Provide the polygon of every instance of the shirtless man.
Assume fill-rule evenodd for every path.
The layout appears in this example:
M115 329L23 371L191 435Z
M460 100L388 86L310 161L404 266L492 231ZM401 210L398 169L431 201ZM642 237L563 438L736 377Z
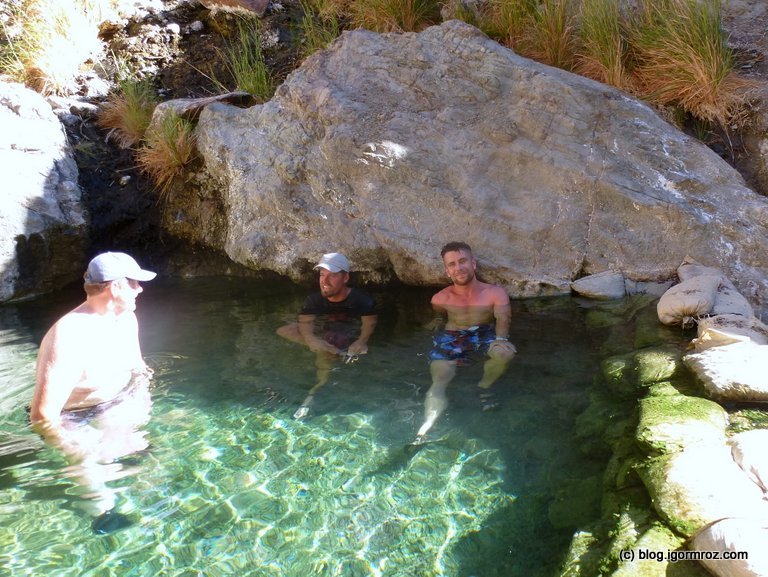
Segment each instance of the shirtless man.
M501 287L482 282L475 277L477 263L468 244L461 242L452 242L445 245L441 252L446 273L453 284L434 295L431 301L433 307L445 324L433 339L433 348L430 352L432 384L425 397L425 420L418 432L415 444L422 443L426 434L447 406L446 389L456 373L456 367L469 364L472 354L488 355L483 370L483 375L478 385L481 389L489 389L503 373L516 352L514 345L508 341L511 308L508 293Z
M77 470L77 479L93 494L102 493L96 513L105 513L115 505L105 488L98 466L147 447L143 435L137 435L137 427L147 422L151 404L148 386L151 373L142 357L138 336L138 324L135 312L137 296L143 291L140 282L152 280L157 274L144 270L128 254L107 252L99 255L90 262L84 277L85 302L59 319L44 336L39 349L36 370L36 382L30 409L30 420L34 429L45 441L61 450Z
M363 290L348 286L350 267L349 261L342 253L326 253L314 268L319 271L319 284L320 292L309 295L305 300L296 323L290 323L279 328L276 334L290 341L304 345L316 354L317 382L310 390L305 400L293 416L299 420L308 414L316 392L327 383L335 359L344 355L347 363L368 351L367 343L374 331L377 321L375 300ZM316 318L323 320L322 334L316 334Z

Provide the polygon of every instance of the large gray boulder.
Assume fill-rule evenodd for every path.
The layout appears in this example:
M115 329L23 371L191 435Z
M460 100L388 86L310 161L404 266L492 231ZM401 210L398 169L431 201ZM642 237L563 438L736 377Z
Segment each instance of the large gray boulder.
M225 251L236 262L298 278L323 251L338 250L348 253L355 267L371 280L397 278L411 284L443 283L439 249L447 240L465 240L475 247L485 279L502 284L516 297L570 292L570 282L582 276L611 270L635 281L671 278L686 255L722 270L752 302L768 298L768 201L748 189L740 175L706 147L672 127L641 102L599 83L522 58L462 22L450 21L417 34L378 34L361 30L344 33L328 50L314 54L287 79L270 102L246 110L215 103L201 113L197 135L209 182L220 191L226 211ZM178 221L187 219L182 210L173 214Z
M88 220L78 183L78 170L61 123L43 97L19 84L0 81L0 160L4 184L0 206L0 301L35 295L55 289L80 277L85 267L85 253L88 243Z

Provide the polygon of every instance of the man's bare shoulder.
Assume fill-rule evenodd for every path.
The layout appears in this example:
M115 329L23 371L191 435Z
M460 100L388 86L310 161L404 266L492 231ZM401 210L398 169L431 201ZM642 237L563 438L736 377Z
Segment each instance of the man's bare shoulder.
M432 297L431 302L434 305L441 305L445 304L449 301L451 297L452 287L450 286L441 290Z
M509 294L502 286L487 283L483 283L486 294L492 297L494 302L498 304L504 304L509 302Z

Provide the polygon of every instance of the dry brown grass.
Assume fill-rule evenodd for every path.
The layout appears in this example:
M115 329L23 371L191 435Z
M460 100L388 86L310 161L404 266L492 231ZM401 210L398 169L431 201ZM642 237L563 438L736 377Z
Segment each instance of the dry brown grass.
M159 190L161 201L166 198L170 186L175 178L182 175L186 166L196 157L195 137L193 124L172 112L164 117L160 123L151 127L147 132L145 138L145 144L137 152L136 158L139 169L148 174Z
M574 67L576 49L575 16L570 9L572 3L568 0L492 0L478 18L478 25L486 34L514 50L519 54L546 64L570 70Z
M576 45L575 15L571 13L569 0L543 0L533 15L533 26L529 28L522 41L521 46L527 56L545 64L568 70L572 69L575 63Z
M120 148L128 148L136 146L142 140L151 121L153 112L158 100L149 81L127 80L119 84L120 90L110 95L106 102L100 108L97 122L101 127L110 131L107 138L113 138Z
M56 0L21 0L5 5L2 11L4 16L0 30L0 71L44 94L67 94L77 91L76 79L88 62L97 59L104 47L98 37L98 25L112 9L109 0L73 0L69 2L60 2Z
M719 0L667 0L658 3L653 0L644 0L641 16L632 34L632 47L637 64L635 69L639 88L643 97L659 105L676 105L696 118L716 123L725 128L739 126L746 118L751 91L755 87L751 81L737 74L732 52L728 46L721 20L721 4Z
M441 21L440 10L440 3L436 0L359 0L350 4L350 21L353 28L363 28L377 32L402 32L419 31L433 24L437 24Z
M632 77L628 65L628 23L622 15L619 0L582 0L579 13L579 24L578 31L579 47L574 71L582 75L627 91L632 92Z

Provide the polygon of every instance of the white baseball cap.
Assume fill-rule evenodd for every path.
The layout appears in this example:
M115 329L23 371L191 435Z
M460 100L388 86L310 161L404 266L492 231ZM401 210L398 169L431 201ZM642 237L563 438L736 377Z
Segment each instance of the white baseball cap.
M314 269L323 268L334 273L342 271L349 272L351 267L348 259L342 253L329 253L324 254Z
M142 269L134 259L127 254L118 252L107 252L98 255L91 260L84 275L85 282L91 284L106 282L122 278L126 278L143 282L151 280L157 276L155 272Z

